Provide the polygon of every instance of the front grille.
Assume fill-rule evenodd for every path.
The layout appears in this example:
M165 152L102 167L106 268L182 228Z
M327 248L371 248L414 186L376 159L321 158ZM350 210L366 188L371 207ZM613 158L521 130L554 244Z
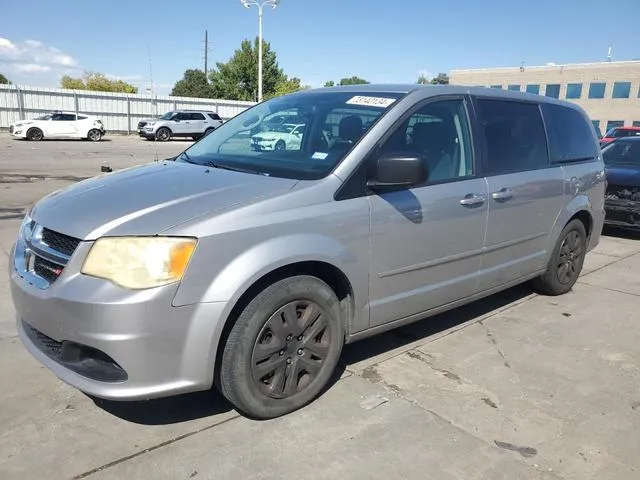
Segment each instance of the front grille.
M138 124L138 129L140 129L144 127L146 124L147 126L147 122L141 121Z
M66 235L44 228L42 234L42 241L51 248L67 256L71 256L80 242L80 240L70 236Z
M49 261L39 256L35 256L34 260L33 269L34 273L48 281L49 283L53 283L59 276L63 272L64 267L55 263Z
M9 128L9 133L12 134L13 134L14 130L14 128L12 124Z

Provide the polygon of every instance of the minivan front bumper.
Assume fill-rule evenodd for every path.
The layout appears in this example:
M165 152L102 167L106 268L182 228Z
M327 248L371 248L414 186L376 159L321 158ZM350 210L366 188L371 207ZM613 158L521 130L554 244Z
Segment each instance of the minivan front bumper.
M116 400L141 400L207 389L212 387L215 354L222 329L222 316L227 303L210 303L173 307L172 302L178 287L174 285L139 291L123 289L108 282L78 273L81 261L90 246L81 244L58 279L45 289L36 287L17 270L12 259L9 267L12 299L17 312L17 326L20 338L30 353L65 382L88 394L101 398ZM11 257L15 256L15 245Z

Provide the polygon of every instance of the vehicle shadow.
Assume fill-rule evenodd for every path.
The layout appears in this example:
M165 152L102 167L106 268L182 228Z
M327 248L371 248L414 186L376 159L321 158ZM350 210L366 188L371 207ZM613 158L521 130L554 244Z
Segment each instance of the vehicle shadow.
M525 284L458 308L372 337L346 346L343 351L341 359L331 379L321 393L320 397L341 379L345 371L352 365L420 340L426 340L432 336L480 318L489 313L525 298L532 293L531 289ZM214 387L208 391L186 394L165 398L142 401L111 401L89 396L95 405L108 413L126 421L142 425L169 425L228 412L234 408Z
M211 390L180 395L164 398L141 401L111 401L89 396L96 406L116 417L134 423L144 425L166 425L179 423L224 413L232 410L231 404L213 387Z
M624 239L633 240L640 240L640 229L636 230L632 229L626 229L618 227L606 226L602 230L602 235L609 237Z
M523 299L533 293L528 284L523 284L455 309L412 323L346 346L343 352L341 362L347 370L352 365L362 361L388 352L414 342L426 340L430 337L481 318L494 311L508 306L513 303Z

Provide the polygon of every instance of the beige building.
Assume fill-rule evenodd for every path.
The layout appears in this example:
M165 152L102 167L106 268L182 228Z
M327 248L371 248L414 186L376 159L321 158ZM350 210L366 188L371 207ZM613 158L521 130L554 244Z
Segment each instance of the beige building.
M450 75L450 84L482 86L529 92L575 102L584 108L590 116L595 125L603 134L609 129L616 126L640 126L640 61L620 61L595 63L515 67L484 69L451 70Z

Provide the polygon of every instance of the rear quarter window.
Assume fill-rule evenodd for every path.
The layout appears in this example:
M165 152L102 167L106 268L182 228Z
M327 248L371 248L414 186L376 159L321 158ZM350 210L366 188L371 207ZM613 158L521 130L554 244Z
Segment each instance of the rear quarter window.
M218 114L214 113L209 113L208 115L212 120L221 121L221 119Z
M592 126L579 111L561 105L543 104L542 109L547 129L549 140L551 159L552 163L563 163L595 159L598 154L598 146L594 135Z
M484 137L485 151L484 169L486 174L491 175L503 174L545 168L549 166L549 161L546 138L543 123L538 104L498 100L480 99L477 103Z

